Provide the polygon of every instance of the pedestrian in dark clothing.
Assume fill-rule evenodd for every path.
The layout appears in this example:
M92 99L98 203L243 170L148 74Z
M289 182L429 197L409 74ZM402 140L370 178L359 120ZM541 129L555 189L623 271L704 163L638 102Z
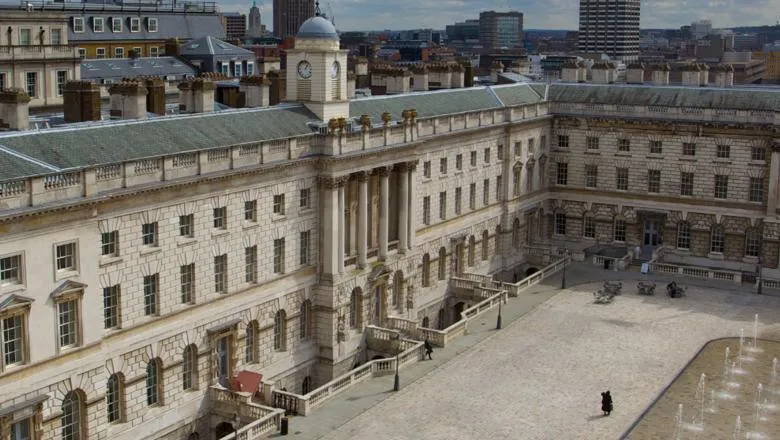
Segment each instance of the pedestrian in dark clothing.
M611 396L610 391L606 391L601 393L602 397L602 409L604 416L609 416L613 409L612 397Z
M427 355L430 360L432 360L432 356L433 348L431 343L427 340L425 340L424 343L425 355Z

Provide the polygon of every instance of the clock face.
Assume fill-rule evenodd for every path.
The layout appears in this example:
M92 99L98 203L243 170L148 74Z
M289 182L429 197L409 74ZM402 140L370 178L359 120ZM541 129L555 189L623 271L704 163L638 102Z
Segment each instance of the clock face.
M336 61L332 63L331 70L331 77L332 79L336 79L339 75L340 70L340 66L338 62Z
M311 64L307 61L302 61L298 64L297 69L298 75L302 78L307 79L311 77L312 75L312 68Z

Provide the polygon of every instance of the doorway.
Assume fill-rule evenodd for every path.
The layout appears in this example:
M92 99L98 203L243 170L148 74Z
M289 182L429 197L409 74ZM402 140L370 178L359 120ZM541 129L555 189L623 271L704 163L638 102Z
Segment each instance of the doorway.
M232 424L227 422L221 422L216 427L216 439L220 439L226 436L235 432L235 430Z
M645 220L644 225L644 240L643 242L645 246L657 246L659 243L659 222L656 220Z
M462 318L462 314L465 308L465 303L463 302L457 302L459 303L455 304L453 309L454 311L454 322L459 322Z

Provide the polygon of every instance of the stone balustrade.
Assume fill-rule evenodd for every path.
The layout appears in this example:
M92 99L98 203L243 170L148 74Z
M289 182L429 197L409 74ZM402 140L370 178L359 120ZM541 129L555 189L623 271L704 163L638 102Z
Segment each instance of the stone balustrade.
M237 414L240 420L246 424L230 435L219 440L258 440L264 438L270 433L278 431L280 427L281 418L285 410L261 405L254 402L252 393L231 391L220 386L210 386L209 391L209 399L213 414L231 421Z
M589 104L558 102L553 102L551 108L552 113L563 115L603 116L636 117L695 122L699 121L756 124L775 124L780 123L780 112L776 112L757 110L706 109L685 107L643 106L610 105L604 104Z
M742 272L694 266L685 266L659 262L657 261L650 261L649 268L652 273L663 274L670 274L686 276L701 279L708 279L732 282L739 285L742 285Z

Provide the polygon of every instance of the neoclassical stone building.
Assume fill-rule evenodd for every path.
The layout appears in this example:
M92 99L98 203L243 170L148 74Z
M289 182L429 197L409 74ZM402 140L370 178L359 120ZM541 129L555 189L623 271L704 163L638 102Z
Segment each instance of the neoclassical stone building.
M596 242L673 248L670 254L691 264L777 268L778 132L780 93L771 90L697 89L664 87L516 84L348 100L346 60L332 25L318 17L303 24L294 51L288 55L287 96L292 102L270 108L198 113L155 119L82 124L37 131L4 133L0 143L0 439L62 439L213 438L208 389L243 372L261 373L265 382L303 394L365 361L363 328L394 315L416 320L424 327L442 328L460 318L458 306L447 293L448 277L463 272L491 273L523 263L525 244L557 244L580 250ZM213 97L210 84L198 80L186 87L189 108L202 110Z

